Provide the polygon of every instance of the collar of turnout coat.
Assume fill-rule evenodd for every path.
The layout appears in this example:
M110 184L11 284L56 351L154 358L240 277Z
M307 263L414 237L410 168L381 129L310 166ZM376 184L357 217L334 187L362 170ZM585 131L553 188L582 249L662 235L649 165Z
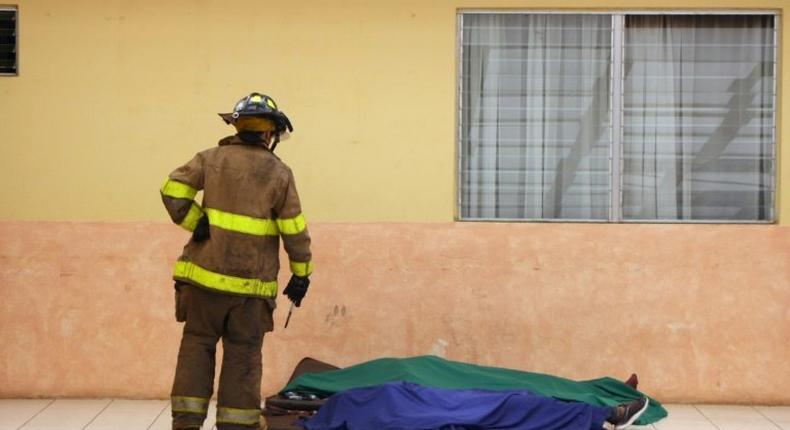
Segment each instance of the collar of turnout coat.
M244 139L238 134L228 136L220 140L218 144L219 146L232 145L240 145L257 146L269 150L268 146L265 144L263 140L258 139L257 141L251 138Z

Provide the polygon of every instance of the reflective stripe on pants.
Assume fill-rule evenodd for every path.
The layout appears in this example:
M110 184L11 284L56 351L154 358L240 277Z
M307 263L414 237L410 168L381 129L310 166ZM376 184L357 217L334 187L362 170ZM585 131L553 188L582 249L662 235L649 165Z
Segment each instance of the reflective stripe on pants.
M260 421L261 412L260 408L252 409L247 409L224 407L218 407L216 420L217 424L235 424L247 426L257 426Z
M208 411L209 399L207 398L184 396L171 396L171 408L173 412L179 412L199 414L205 417Z

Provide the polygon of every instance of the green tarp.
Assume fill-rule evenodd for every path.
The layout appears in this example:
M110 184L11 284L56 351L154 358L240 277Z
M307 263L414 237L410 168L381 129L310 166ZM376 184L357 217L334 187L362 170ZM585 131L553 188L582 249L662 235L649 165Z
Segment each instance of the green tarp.
M312 393L323 397L353 388L373 386L392 381L407 381L425 386L454 389L525 390L566 401L575 401L604 406L612 406L636 399L644 395L620 381L607 377L586 381L576 381L549 375L502 368L488 367L447 360L434 356L420 356L406 359L388 358L378 359L335 371L304 374L291 382L280 392ZM650 424L667 416L667 412L658 401L650 398L650 405L638 424Z

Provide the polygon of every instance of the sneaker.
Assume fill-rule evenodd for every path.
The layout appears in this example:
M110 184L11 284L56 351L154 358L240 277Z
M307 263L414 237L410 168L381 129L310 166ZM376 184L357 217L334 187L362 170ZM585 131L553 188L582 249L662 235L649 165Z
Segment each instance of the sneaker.
M647 397L643 397L643 398L627 403L619 405L614 409L613 417L608 420L612 425L608 427L616 430L626 429L631 426L647 409L649 403Z

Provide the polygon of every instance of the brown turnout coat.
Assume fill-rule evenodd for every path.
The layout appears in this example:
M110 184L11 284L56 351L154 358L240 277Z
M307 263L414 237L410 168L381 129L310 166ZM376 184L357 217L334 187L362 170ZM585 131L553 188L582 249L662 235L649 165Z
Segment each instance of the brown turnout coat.
M262 146L246 144L236 135L220 139L219 146L200 152L189 162L173 171L161 189L162 200L173 222L192 232L201 216L208 216L210 225L210 238L200 242L189 240L174 270L174 279L205 288L231 294L268 298L276 297L279 266L279 241L282 237L292 272L300 277L312 274L310 238L303 215L292 172L279 158ZM202 206L194 202L195 194L203 189Z

